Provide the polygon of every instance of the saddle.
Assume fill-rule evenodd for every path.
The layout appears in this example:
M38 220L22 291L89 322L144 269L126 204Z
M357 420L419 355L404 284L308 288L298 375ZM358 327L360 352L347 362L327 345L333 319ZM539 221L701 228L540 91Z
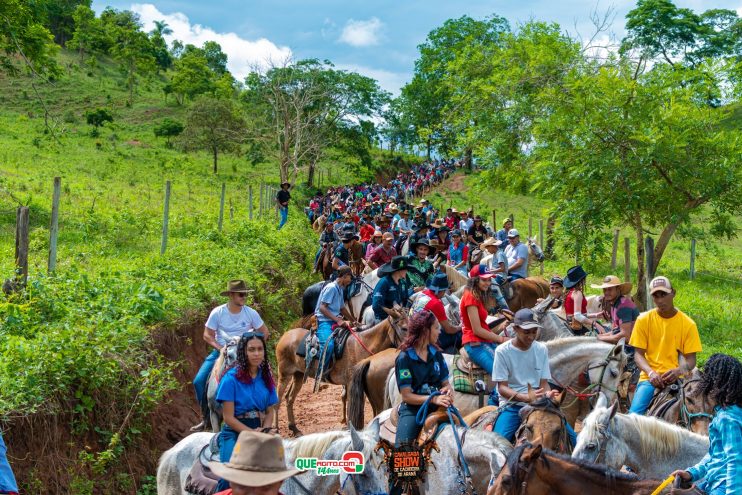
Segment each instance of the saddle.
M490 394L495 387L495 383L492 379L491 373L480 367L470 359L464 347L459 350L459 354L455 355L453 361L453 382L454 390L462 393L479 395L479 393L476 388L476 382L481 380L486 386L483 393Z
M437 410L427 415L424 424L416 440L417 445L421 446L427 441L431 439L435 439L440 432L444 424L449 420L445 410ZM381 422L380 427L380 438L385 440L394 445L396 438L396 434L399 417L399 405L392 408L391 412L389 417ZM454 421L458 424L458 418L454 417Z
M189 493L195 495L211 495L215 493L220 477L214 474L207 465L209 461L219 461L219 445L218 441L219 435L215 434L212 438L209 444L203 447L196 459L185 481L184 490Z
M647 416L664 417L669 408L676 404L680 400L679 393L682 383L679 381L659 390L656 389L653 397L646 414Z
M322 349L316 334L316 320L314 320L313 325L306 337L300 341L295 354L304 358L307 372L312 365L312 361L320 359L322 353ZM328 366L324 371L325 374L332 368L332 364L341 358L343 354L345 346L350 335L350 331L344 327L336 327L333 331L329 338L334 340L334 346L333 355Z

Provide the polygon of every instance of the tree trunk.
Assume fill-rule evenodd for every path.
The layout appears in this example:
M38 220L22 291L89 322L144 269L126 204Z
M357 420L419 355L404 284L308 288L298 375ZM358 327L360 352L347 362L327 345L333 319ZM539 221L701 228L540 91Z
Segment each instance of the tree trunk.
M556 219L554 215L550 214L547 219L546 230L546 244L544 248L544 252L545 256L549 259L554 259L554 244L555 246L554 230Z
M314 186L314 181L315 169L316 165L314 161L310 161L308 171L307 186L310 187L310 188Z
M431 157L431 139L429 136L427 139L427 160L430 161Z
M465 151L465 166L469 168L469 169L473 171L473 167L474 167L473 163L472 154L472 149L468 147Z
M218 167L217 169L218 152L218 149L215 145L212 149L213 155L213 174L217 174Z
M635 217L634 227L636 234L636 240L637 278L636 293L633 300L642 311L646 309L646 284L645 261L644 237L641 219Z

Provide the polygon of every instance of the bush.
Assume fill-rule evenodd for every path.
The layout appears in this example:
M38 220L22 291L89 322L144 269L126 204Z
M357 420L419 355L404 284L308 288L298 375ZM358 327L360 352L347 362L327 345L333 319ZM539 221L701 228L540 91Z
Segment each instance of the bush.
M165 118L162 122L154 127L154 135L157 137L165 137L167 147L171 147L170 138L180 135L184 129L184 125L180 122L169 118Z
M97 128L101 126L106 122L113 122L113 117L109 109L102 108L97 109L86 112L86 120L89 125L92 125Z

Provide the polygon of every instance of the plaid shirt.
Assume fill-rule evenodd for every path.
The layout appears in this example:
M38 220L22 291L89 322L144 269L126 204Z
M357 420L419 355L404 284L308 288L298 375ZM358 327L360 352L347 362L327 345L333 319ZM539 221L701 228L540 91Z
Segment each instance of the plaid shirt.
M696 465L688 469L694 481L703 479L698 486L708 492L724 486L726 495L742 495L742 486L740 482L742 478L742 408L735 405L726 408L717 407L715 416L709 427L709 437L710 445L708 454Z

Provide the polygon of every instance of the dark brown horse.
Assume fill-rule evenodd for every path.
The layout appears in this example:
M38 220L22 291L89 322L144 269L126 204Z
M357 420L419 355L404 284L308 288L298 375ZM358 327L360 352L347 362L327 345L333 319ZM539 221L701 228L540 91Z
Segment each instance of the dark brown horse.
M333 254L333 247L332 243L327 243L323 248L318 259L317 264L315 268L315 272L320 273L323 277L324 280L328 280L331 276L333 272L332 264Z
M362 331L348 337L342 356L333 365L326 378L329 383L340 385L345 385L350 378L352 368L357 362L366 357L371 353L376 353L400 344L403 339L406 326L406 313L401 318L395 321L390 317L370 329ZM309 330L302 328L296 328L283 333L276 347L276 356L279 378L278 388L279 408L281 400L286 396L286 404L288 419L288 427L296 435L302 434L296 426L293 409L293 404L305 380L305 372L310 376L315 376L316 372L317 362L316 360L307 371L304 357L298 356L296 351L302 341L306 336ZM346 391L342 394L343 412L342 423L346 423Z
M351 376L346 388L348 407L347 416L348 422L357 428L362 428L364 424L364 409L365 405L364 392L367 397L372 408L374 418L384 409L384 394L387 378L390 371L394 366L399 350L395 348L390 348L364 359L356 364L352 371Z
M349 264L352 270L354 277L357 277L362 275L366 266L364 258L364 251L363 244L354 239L351 245L349 251Z
M663 482L658 480L641 479L635 475L619 472L605 466L577 460L543 449L541 445L527 442L515 448L508 457L507 462L495 480L491 481L487 495L564 495L608 493L612 495L646 495L651 493Z

